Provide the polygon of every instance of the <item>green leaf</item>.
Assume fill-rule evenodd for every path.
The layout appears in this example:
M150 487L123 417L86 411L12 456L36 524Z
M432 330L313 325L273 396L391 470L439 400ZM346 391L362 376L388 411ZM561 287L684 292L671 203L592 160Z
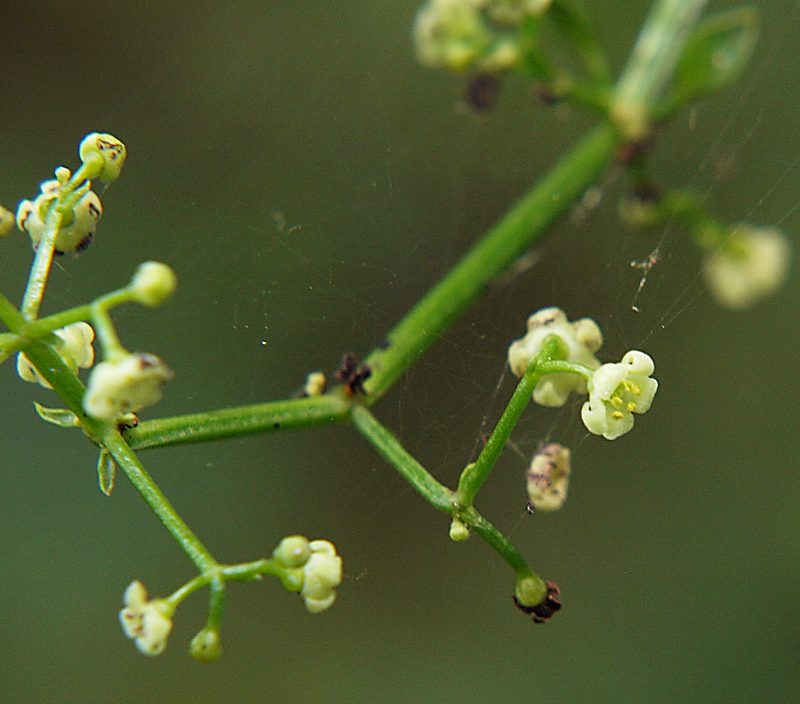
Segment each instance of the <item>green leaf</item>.
M750 59L758 33L758 13L754 8L743 7L710 16L700 22L688 42L676 69L669 102L682 104L700 95L708 94L725 86L737 78Z
M80 421L76 415L71 411L67 409L55 408L48 408L43 406L36 402L34 402L35 409L40 418L49 423L65 428L80 427Z
M98 479L100 489L106 496L110 496L113 490L115 483L116 465L109 451L105 448L101 448L97 463Z

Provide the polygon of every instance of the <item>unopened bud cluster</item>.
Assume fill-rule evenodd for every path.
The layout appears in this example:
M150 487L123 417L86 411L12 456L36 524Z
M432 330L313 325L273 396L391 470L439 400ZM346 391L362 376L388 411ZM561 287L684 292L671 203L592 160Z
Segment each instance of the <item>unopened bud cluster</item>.
M290 536L283 539L274 551L272 556L278 565L290 572L289 579L284 579L284 584L291 584L292 591L299 591L309 612L316 613L323 611L332 606L336 598L335 588L342 582L342 561L333 544L325 540L308 541L304 536Z

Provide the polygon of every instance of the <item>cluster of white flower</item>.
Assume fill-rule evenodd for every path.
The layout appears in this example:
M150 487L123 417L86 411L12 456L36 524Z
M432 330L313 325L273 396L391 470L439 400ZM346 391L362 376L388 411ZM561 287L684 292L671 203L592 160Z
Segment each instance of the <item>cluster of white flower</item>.
M141 582L135 580L127 587L123 598L125 606L119 613L119 617L123 630L128 638L134 639L136 647L144 654L152 656L159 655L165 649L168 637L172 629L172 616L174 612L174 606L165 599L148 600L147 590Z
M304 536L290 536L283 539L273 553L273 558L283 566L295 571L296 580L295 582L309 612L316 613L326 610L333 604L336 598L335 588L342 582L342 561L333 544L325 540L308 541Z
M509 365L514 373L521 378L530 363L541 351L544 340L550 335L556 335L563 341L566 352L565 361L582 366L589 381L577 374L565 373L547 374L540 379L533 392L533 400L544 406L564 406L570 393L589 394L589 399L583 405L581 417L588 430L609 440L615 439L631 430L634 424L633 413L644 413L649 409L658 386L657 381L649 376L654 372L653 360L647 355L638 351L630 351L624 355L621 362L601 365L594 354L602 344L602 334L594 321L586 318L570 323L561 309L552 307L543 309L529 317L527 336L512 343L508 353Z

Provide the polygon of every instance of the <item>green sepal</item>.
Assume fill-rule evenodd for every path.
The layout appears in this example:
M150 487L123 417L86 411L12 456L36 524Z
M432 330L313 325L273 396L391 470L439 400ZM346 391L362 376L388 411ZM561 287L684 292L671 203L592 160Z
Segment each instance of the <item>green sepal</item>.
M76 414L67 409L57 408L47 408L34 401L35 410L41 419L47 422L63 428L71 428L80 426L80 421Z
M105 448L101 448L97 463L98 481L100 490L107 496L111 496L113 490L115 485L116 465L111 453Z
M709 16L699 23L689 40L676 68L671 88L664 102L674 109L697 97L709 94L727 85L737 78L749 61L757 38L759 21L757 9L749 7L742 7Z

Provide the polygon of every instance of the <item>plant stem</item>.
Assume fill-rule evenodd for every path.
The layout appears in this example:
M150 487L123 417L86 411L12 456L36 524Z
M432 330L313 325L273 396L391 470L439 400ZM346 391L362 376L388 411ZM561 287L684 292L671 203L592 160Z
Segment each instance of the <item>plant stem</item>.
M651 112L673 74L687 40L699 16L708 0L660 0L654 4L640 33L617 85L612 103L612 114L621 131L627 139L636 140L641 138L647 133Z
M372 370L372 375L365 384L369 404L373 403L385 393L397 379L481 293L488 282L502 272L543 234L547 227L577 199L594 181L610 160L617 144L617 137L611 125L603 124L595 129L574 148L489 231L433 289L429 291L387 335L388 348L375 348L365 361Z
M518 576L523 577L532 574L521 554L504 535L472 507L466 510L457 510L453 500L454 495L452 491L438 482L400 443L394 435L374 417L368 409L362 406L355 406L352 411L351 417L354 425L388 462L435 508L452 516L457 512L460 520L469 526L507 562Z
M455 499L459 507L467 508L471 506L478 491L488 477L515 426L531 399L532 393L542 374L534 359L517 386L486 444L475 462L466 467L460 477Z
M338 389L330 393L315 397L277 401L146 421L126 433L126 438L132 448L137 450L147 448L200 442L267 431L333 423L345 419L352 405L351 399Z
M386 460L396 468L406 481L434 507L445 512L451 512L453 504L453 493L441 484L411 455L402 446L395 436L373 416L369 410L362 406L357 406L352 409L351 416L353 424Z
M168 531L179 544L201 572L206 572L215 568L218 564L209 551L181 518L170 502L144 468L136 455L123 439L116 428L109 426L102 438L102 445L107 448L137 490Z
M57 234L61 226L63 216L55 203L50 209L46 217L44 231L38 243L25 292L21 309L23 317L27 320L34 320L38 314L52 262Z

